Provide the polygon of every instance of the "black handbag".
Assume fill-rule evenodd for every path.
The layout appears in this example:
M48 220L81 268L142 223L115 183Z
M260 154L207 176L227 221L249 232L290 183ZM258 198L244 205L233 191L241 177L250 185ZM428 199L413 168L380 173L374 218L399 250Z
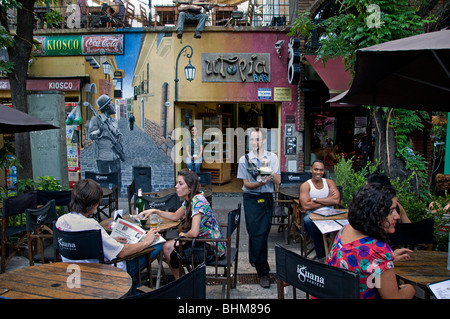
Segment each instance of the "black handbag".
M196 238L193 238L192 243L186 242L182 247L182 255L180 255L179 250L179 244L178 246L179 239L185 236L180 236L175 239L174 246L174 251L179 260L181 260L183 265L196 265L213 260L215 255L207 252L210 251L214 252L207 248L211 245L206 244L207 247L203 248L204 244L196 245Z

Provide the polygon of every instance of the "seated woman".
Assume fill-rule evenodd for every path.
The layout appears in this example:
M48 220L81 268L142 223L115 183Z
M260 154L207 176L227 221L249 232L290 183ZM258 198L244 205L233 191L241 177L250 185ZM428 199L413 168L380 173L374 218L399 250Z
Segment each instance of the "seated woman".
M148 247L160 236L155 229L149 231L142 241L134 244L126 244L126 239L118 237L112 238L96 220L90 217L95 213L103 195L103 191L98 183L90 179L85 179L76 183L72 190L71 199L69 206L70 212L59 217L56 223L56 227L63 231L69 231L100 230L102 235L103 249L105 259L109 261L117 257L122 258L136 253ZM129 263L129 269L127 269L125 262L118 263L117 267L127 271L132 276L136 274L139 269L137 258ZM162 249L162 244L158 244L154 246L155 250L151 254L151 259L153 259L159 254ZM98 263L98 260L77 260L76 262ZM139 264L145 265L145 256L139 257ZM63 262L72 262L63 257Z
M360 274L360 299L371 299L375 298L390 299L409 299L415 296L415 288L410 284L398 286L394 268L394 259L400 260L409 258L410 250L402 248L393 252L388 243L388 235L395 232L395 226L400 217L396 210L397 204L396 191L392 186L375 183L365 185L359 189L349 205L349 210L348 214L349 224L339 231L328 256L326 263L330 265L351 270Z
M213 239L224 238L217 221L208 202L202 193L199 192L199 184L197 174L189 170L183 170L178 173L177 182L175 187L178 196L184 198L182 205L175 213L167 212L156 209L151 209L143 211L140 215L147 217L151 214L155 213L164 218L171 220L176 221L184 217L186 232L180 232L179 236L194 238L208 238ZM175 279L179 279L179 260L174 250L174 245L175 239L164 242L163 251L164 256L170 267ZM218 243L218 258L225 256L226 248L224 243ZM216 243L208 243L207 256L213 256Z

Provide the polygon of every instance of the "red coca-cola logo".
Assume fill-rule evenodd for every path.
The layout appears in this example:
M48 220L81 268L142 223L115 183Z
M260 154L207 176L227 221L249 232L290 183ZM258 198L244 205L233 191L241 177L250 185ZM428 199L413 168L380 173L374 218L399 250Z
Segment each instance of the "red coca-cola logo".
M87 35L82 37L82 54L123 54L123 35L113 35L97 36Z

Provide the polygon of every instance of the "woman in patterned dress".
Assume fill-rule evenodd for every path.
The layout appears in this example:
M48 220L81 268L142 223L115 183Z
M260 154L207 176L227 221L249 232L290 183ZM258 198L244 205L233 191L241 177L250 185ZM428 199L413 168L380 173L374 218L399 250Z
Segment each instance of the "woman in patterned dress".
M348 218L350 223L340 231L336 237L327 259L326 263L330 265L351 270L358 273L360 278L360 295L361 299L381 298L386 299L405 299L414 298L415 290L413 286L408 284L398 286L394 269L394 259L399 260L409 258L409 249L398 249L393 252L388 243L388 236L395 232L395 226L400 217L396 209L397 205L396 190L389 185L375 184L368 184L358 190L349 206Z
M183 170L178 173L177 182L175 188L178 196L184 198L182 205L175 213L162 211L157 209L152 209L146 210L141 213L146 217L150 214L155 213L164 218L175 221L180 219L185 218L185 226L186 232L180 232L179 236L194 238L202 238L213 239L224 238L217 221L212 211L210 204L204 196L199 190L198 176L195 172L188 170ZM167 240L163 246L163 254L170 267L175 279L179 278L178 260L177 256L174 252L174 240ZM225 243L218 243L217 253L219 258L224 257L226 252ZM207 256L213 254L216 248L216 243L208 242Z

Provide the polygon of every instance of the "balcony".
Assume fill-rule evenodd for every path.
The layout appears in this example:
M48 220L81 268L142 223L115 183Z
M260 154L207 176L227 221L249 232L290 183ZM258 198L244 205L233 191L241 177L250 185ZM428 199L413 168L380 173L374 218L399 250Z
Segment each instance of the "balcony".
M183 4L185 0L153 0L151 10L140 2L134 2L130 0L126 5L125 18L121 21L109 17L114 8L105 2L101 5L82 7L75 4L71 4L64 6L35 6L35 30L56 29L84 29L88 28L141 27L175 26L179 14L178 5ZM215 0L214 3L201 2L204 11L208 16L206 26L240 27L268 27L285 26L289 24L289 7L288 0ZM15 29L17 16L16 12L12 9L8 11L9 29ZM61 16L62 21L52 23L49 16ZM201 3L194 0L193 5Z

